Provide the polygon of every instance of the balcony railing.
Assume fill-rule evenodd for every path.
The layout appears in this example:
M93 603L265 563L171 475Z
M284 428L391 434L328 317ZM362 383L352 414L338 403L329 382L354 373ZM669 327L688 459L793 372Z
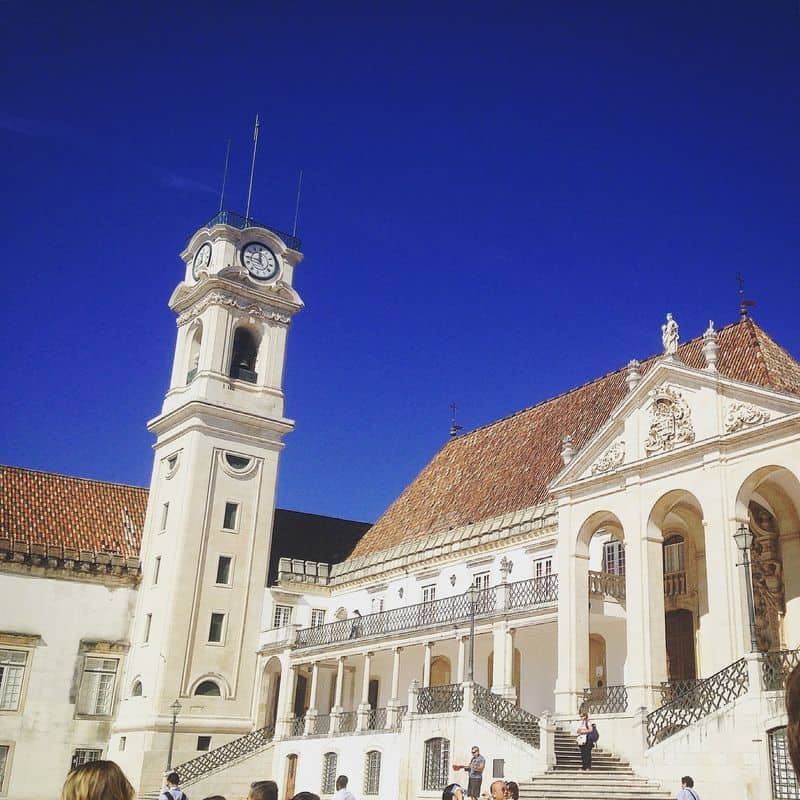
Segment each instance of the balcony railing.
M401 728L403 719L404 719L408 711L408 705L404 705L396 708L396 715L393 727L394 730L398 730Z
M289 736L292 737L299 737L304 735L305 729L305 715L294 717L291 721Z
M315 717L311 735L325 735L330 733L331 722L331 718L330 714L320 714Z
M300 239L294 235L283 232L278 229L256 221L251 217L246 217L237 213L228 211L221 211L213 217L204 227L210 228L218 224L223 224L242 229L249 227L257 227L265 229L273 233L283 240L288 247L299 252L302 252L302 243Z
M664 595L667 597L677 597L687 594L687 581L685 572L678 572L663 575L663 583Z
M627 690L624 685L616 685L590 688L583 689L583 697L580 703L579 712L584 710L591 714L623 713L627 711L628 699Z
M468 621L473 610L467 593L429 602L417 604L298 630L297 648L320 646L352 640L382 636L388 634ZM558 596L558 575L551 575L508 584L508 609L536 608L556 604ZM474 614L476 618L483 618L498 612L497 595L498 586L479 590L474 599Z
M461 711L463 707L464 693L462 684L451 684L440 686L431 686L419 689L417 697L417 712L421 714L454 713Z
M369 730L384 730L387 726L387 710L384 706L383 708L372 708L369 712L367 722L367 726Z
M352 711L350 712L343 712L340 717L339 721L338 732L343 734L347 733L351 733L356 730L357 720L357 712Z
M624 600L625 596L625 575L619 575L606 572L589 571L588 576L588 590L590 594L601 594L605 596L609 596L618 600Z
M800 649L796 650L772 651L762 654L761 665L764 687L765 691L784 690L789 673L800 663Z
M540 731L539 718L509 701L493 693L486 688L477 684L473 684L473 712L477 715L492 722L516 737L537 748L540 746Z

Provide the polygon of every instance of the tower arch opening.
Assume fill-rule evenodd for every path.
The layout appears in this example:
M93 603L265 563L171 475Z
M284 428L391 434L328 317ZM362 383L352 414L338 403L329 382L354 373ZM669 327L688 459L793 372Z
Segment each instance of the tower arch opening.
M260 338L253 330L246 326L240 325L235 329L232 347L229 374L232 378L256 384L258 377L256 369Z

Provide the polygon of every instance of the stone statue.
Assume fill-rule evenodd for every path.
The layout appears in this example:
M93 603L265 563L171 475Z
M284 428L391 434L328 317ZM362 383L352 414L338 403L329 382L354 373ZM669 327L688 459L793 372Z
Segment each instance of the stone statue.
M671 356L676 354L679 340L678 324L673 318L671 313L667 313L666 318L666 322L662 326L662 341L665 355Z

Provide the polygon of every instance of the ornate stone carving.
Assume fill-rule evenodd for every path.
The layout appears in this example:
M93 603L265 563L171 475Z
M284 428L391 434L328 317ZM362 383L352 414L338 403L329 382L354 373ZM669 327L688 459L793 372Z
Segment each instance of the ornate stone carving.
M716 329L715 331L713 320L709 320L709 325L703 336L703 342L702 351L706 361L706 368L708 371L717 372L716 364L718 356L719 346L717 340L718 339Z
M650 393L653 399L650 409L651 424L649 433L645 444L645 453L649 455L659 452L673 450L676 446L693 442L696 437L691 422L691 412L688 405L682 396L676 389L669 387L663 387Z
M561 454L562 460L565 466L571 461L574 456L574 449L571 435L565 435L562 440L562 449Z
M626 376L625 380L629 391L632 391L641 380L640 361L633 359L628 362Z
M591 474L596 475L611 471L617 467L624 461L625 453L625 441L619 440L610 446L598 460L591 466Z
M674 356L677 351L679 339L679 334L678 325L671 313L667 313L666 318L666 322L661 326L662 334L662 342L664 349L665 356Z
M783 622L786 611L785 588L783 577L783 564L777 520L767 509L752 500L749 504L750 528L753 538L751 566L757 643L759 651L779 650L785 648Z
M763 423L769 419L769 413L752 405L740 402L732 402L728 409L725 420L725 429L726 433L736 432L745 428Z
M291 316L254 304L246 305L240 302L232 295L222 292L211 292L204 297L196 304L177 317L177 325L180 326L190 321L200 314L207 308L212 305L226 306L239 311L254 319L275 322L281 325L288 325L291 320Z

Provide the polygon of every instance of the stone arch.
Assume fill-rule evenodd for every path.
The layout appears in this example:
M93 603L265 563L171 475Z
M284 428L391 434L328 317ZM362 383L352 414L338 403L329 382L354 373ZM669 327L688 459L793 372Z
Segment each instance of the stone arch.
M203 333L203 327L202 320L196 319L189 331L188 338L188 347L186 369L186 384L191 383L198 371L201 352Z
M735 512L737 524L747 524L754 537L750 555L757 644L760 651L776 650L796 647L800 641L800 482L794 472L784 466L766 465L752 472L743 482L736 497ZM746 607L741 617L747 621Z
M258 380L257 366L261 337L260 333L251 326L244 324L239 324L234 328L229 368L228 373L232 378L256 384Z
M274 726L277 720L278 710L278 702L282 673L282 665L279 658L273 656L267 660L262 672L259 699L258 723L260 727L267 727Z
M217 697L226 698L231 696L230 686L224 678L217 673L207 673L197 678L196 678L190 686L189 695L194 696ZM212 686L216 687L219 694L212 693Z
M452 676L451 661L447 656L441 655L437 655L431 659L430 678L430 686L438 686L449 685L452 681Z

